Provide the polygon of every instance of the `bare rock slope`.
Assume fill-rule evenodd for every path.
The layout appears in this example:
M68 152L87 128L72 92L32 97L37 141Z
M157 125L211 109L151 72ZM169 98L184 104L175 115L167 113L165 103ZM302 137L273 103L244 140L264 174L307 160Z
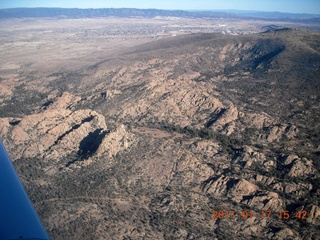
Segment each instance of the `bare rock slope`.
M33 112L21 116L12 111L0 120L0 133L49 232L54 239L122 239L314 239L319 238L320 161L319 156L319 101L320 37L318 33L300 30L279 30L254 35L230 36L215 34L196 34L157 41L127 50L115 58L100 62L71 76L67 83L61 75L50 78L46 83L48 93L64 90L62 94L49 99L48 95L39 101L40 106L31 105ZM106 99L100 97L102 92L106 92Z

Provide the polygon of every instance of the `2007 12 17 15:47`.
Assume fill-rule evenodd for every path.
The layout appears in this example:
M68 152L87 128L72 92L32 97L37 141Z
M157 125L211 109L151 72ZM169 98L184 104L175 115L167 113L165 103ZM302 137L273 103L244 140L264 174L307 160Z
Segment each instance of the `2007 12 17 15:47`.
M262 218L260 219L275 217L275 213L280 219L289 220L287 219L292 219L294 218L303 220L307 219L307 211L303 210L300 210L296 212L292 213L291 213L287 210L274 211L268 210L261 210L259 214L259 212L254 212L251 210L243 210L239 212L233 210L229 211L223 210L214 210L213 212L212 219L241 219L245 220L249 218Z

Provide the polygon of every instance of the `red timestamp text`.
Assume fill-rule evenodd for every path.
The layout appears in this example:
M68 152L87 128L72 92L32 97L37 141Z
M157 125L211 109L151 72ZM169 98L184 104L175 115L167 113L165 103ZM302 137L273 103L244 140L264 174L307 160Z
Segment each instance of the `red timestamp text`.
M303 210L300 210L296 212L292 213L291 213L287 210L274 211L270 210L262 210L259 212L254 212L251 210L244 210L240 211L230 210L214 210L213 212L212 219L216 220L219 219L242 219L244 220L254 218L267 219L278 216L281 219L287 220L288 219L292 219L294 218L303 220L307 219L307 211Z

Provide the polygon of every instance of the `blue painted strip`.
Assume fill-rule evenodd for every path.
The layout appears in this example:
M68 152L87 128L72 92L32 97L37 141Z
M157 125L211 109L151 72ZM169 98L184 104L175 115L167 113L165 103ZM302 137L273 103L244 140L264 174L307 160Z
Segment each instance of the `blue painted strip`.
M9 157L1 141L0 142L0 240L15 239L41 239L50 240L37 214L32 205L32 204L17 175Z

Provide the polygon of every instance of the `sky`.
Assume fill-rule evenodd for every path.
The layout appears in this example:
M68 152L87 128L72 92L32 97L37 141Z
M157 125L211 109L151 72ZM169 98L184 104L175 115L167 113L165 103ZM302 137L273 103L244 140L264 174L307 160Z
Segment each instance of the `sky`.
M0 8L34 7L50 7L73 8L144 8L142 9L151 8L177 10L234 10L245 10L268 11L274 11L292 13L303 13L320 14L320 0L130 0L56 0L0 0Z

